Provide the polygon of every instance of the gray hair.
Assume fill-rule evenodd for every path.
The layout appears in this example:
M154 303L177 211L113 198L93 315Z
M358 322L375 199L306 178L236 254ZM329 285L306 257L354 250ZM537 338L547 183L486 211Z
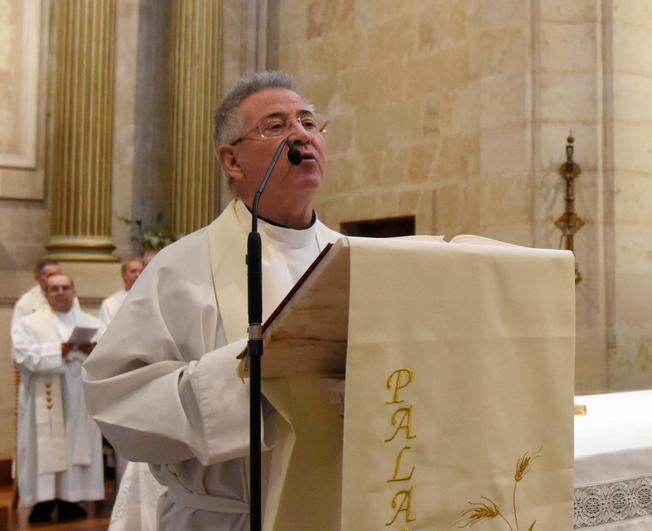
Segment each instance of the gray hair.
M58 261L54 259L45 259L41 260L36 263L34 273L38 274L42 273L45 268L46 267L50 265L59 265Z
M214 135L214 142L216 146L233 142L243 133L241 118L237 112L239 106L245 98L262 90L272 88L281 88L290 90L301 96L294 78L289 73L278 71L263 71L251 74L240 79L224 97L215 114Z
M128 258L123 260L121 264L121 272L124 274L129 264L133 262L137 262L144 266L143 260L141 257L137 256L132 256Z

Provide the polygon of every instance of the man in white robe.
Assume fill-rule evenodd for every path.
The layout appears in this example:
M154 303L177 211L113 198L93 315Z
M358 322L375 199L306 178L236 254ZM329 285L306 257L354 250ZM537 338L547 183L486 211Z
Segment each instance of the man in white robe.
M84 365L84 381L89 410L111 443L130 460L149 462L157 479L169 488L158 502L158 530L193 530L240 531L249 530L248 473L245 458L249 452L249 385L236 377L237 355L245 348L247 323L246 242L251 226L250 210L254 193L277 146L285 138L303 154L303 162L295 166L282 156L260 201L259 212L264 221L259 224L263 248L263 315L267 317L322 249L340 236L319 222L313 210L314 197L325 176L326 158L323 134L325 119L313 113L313 109L298 92L291 77L283 73L260 72L240 81L224 99L216 115L215 141L220 164L229 177L235 198L212 224L163 249L148 266L128 296L111 329ZM274 413L265 409L264 447L275 443L271 423Z
M81 366L105 328L102 322L74 306L76 292L72 280L64 274L58 273L47 277L44 294L48 305L20 319L12 331L13 361L21 373L19 401L19 422L17 438L18 478L21 505L32 506L29 523L48 522L56 506L59 521L84 517L87 513L77 504L81 500L99 500L104 498L101 434L88 415L82 391ZM84 327L95 331L91 340L78 343L70 342L71 334L76 327Z
M104 323L108 327L120 308L126 297L128 292L142 272L144 267L142 259L134 257L127 260L123 261L121 268L121 274L124 286L124 289L114 293L102 301L98 314L98 316Z

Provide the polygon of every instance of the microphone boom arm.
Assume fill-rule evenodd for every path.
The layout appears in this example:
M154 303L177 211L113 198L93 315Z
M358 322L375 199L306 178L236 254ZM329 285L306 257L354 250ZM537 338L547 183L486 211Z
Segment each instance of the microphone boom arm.
M285 138L279 144L267 169L255 193L252 206L252 229L248 237L246 258L248 290L248 316L249 320L247 353L250 377L250 482L250 531L262 531L262 496L261 423L261 408L262 404L261 387L261 358L263 354L262 321L263 294L262 287L262 246L260 233L257 231L258 209L260 198L278 161L284 146L288 147L288 158L292 164L299 164L302 160L301 153ZM298 153L300 158L295 155L289 156L294 152Z
M258 205L262 194L280 157L283 147L287 146L289 150L288 157L292 150L297 149L292 146L287 138L284 138L282 142L278 146L258 188L255 193L252 206L252 233L257 232L258 210Z

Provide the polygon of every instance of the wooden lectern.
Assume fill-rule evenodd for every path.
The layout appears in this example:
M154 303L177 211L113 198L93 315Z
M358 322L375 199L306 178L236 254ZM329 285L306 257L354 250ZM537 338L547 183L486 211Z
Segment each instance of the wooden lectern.
M266 426L265 440L272 449L268 454L264 529L280 531L303 529L313 531L444 530L471 525L488 530L571 529L573 500L574 260L570 252L524 248L478 237L462 236L448 242L426 237L380 239L348 238L325 250L264 324L263 394L276 410L276 422ZM344 419L318 380L331 375L346 376Z

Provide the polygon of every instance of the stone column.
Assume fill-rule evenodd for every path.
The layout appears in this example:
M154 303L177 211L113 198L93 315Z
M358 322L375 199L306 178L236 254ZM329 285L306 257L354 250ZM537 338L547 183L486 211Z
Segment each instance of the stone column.
M117 261L111 254L114 248L111 238L111 165L114 76L115 18L116 2L112 0L68 0L53 3L56 31L56 53L51 167L51 238L47 247L50 257L63 261L100 262Z
M175 232L186 234L210 223L219 211L219 174L212 143L213 114L220 98L222 61L221 0L173 0L172 29L174 53L173 64L173 74L174 78L173 97L171 203L171 229Z

